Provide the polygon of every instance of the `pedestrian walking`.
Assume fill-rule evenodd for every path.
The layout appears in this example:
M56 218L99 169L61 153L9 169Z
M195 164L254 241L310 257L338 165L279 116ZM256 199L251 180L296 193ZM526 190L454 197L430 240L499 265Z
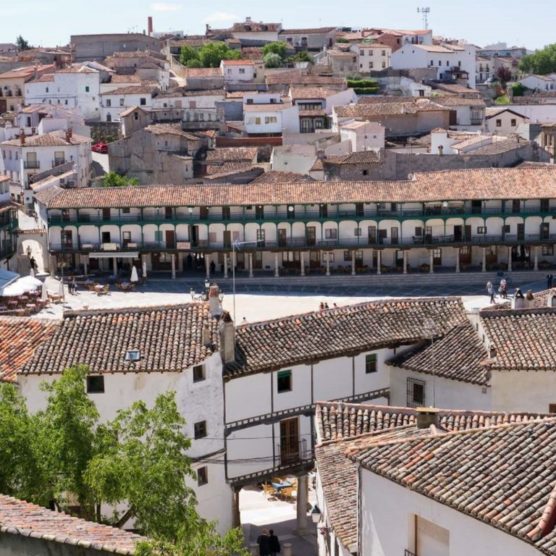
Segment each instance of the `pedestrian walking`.
M500 280L500 290L501 296L503 299L507 299L507 281L505 278L502 278L501 282Z
M257 543L259 546L259 556L270 556L271 552L270 551L270 540L269 533L267 529L263 529L262 533L257 539Z
M276 556L280 553L281 549L280 543L278 537L275 535L273 530L271 529L269 532L269 541L270 555L272 556Z
M495 291L493 285L491 281L488 281L486 286L488 295L490 296L490 303L495 303Z
M546 277L547 289L551 289L552 285L552 276L551 274L547 274Z

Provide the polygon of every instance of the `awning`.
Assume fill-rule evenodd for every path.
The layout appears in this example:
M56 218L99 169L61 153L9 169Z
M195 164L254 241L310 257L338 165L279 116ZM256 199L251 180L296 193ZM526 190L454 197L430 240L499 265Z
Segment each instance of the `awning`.
M134 252L130 251L122 252L114 251L109 252L92 252L88 254L90 258L106 259L121 258L139 258L139 252L135 251Z

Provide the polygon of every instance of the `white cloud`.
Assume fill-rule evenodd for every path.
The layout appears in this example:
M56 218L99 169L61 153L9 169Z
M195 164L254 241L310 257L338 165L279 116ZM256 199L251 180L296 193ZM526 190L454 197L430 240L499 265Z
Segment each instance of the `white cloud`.
M172 12L180 10L182 6L176 3L160 2L155 2L150 5L151 10L157 12Z
M211 14L204 19L204 23L211 25L217 25L239 21L241 18L237 15L222 11L218 11Z

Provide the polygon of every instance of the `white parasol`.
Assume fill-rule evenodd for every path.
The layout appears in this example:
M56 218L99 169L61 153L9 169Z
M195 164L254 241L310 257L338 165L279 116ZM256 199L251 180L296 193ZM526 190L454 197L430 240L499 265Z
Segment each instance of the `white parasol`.
M11 284L4 288L2 295L6 297L15 297L20 296L25 294L27 292L16 282L12 284Z
M15 283L27 292L36 290L44 284L38 279L33 276L29 275L18 279Z
M137 269L134 265L132 268L130 280L131 283L137 283L139 280Z

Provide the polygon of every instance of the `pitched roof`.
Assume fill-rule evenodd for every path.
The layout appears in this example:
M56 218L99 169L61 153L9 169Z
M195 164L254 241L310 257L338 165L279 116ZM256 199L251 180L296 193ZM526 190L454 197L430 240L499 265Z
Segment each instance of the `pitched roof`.
M335 30L335 27L324 27L320 28L310 28L282 29L279 34L289 34L287 35L296 34L312 34L329 33Z
M63 320L48 340L38 347L20 371L24 374L59 374L67 367L81 363L88 365L92 373L133 372L179 372L206 359L213 351L204 346L202 340L202 329L205 324L209 325L214 335L216 330L216 322L209 317L207 304L198 304L89 311L65 312ZM126 351L140 349L141 357L139 361L131 362L125 360Z
M298 364L368 351L396 344L413 343L423 339L423 323L428 319L433 319L440 332L449 330L466 319L461 300L457 298L428 298L407 300L403 299L363 303L240 326L236 331L236 361L226 366L226 377L231 378L236 376L277 369Z
M324 99L328 97L339 93L337 90L333 90L322 87L294 87L292 86L290 90L290 97L295 100Z
M59 321L33 319L18 317L6 317L0 316L0 336L2 340L0 352L0 381L12 382L16 380L16 375L32 357L38 347L52 336L59 326Z
M431 436L431 429L416 429L416 409L360 404L351 404L328 402L319 402L316 407L316 421L322 441L316 448L315 452L318 471L325 497L328 520L342 544L352 550L356 550L358 521L357 465L346 456L366 449L378 443L395 442ZM503 423L524 422L538 418L536 414L512 414L448 410L439 410L440 433L447 431L457 431L494 426Z
M21 145L20 139L18 138L2 142L1 145L7 146L28 147L59 147L76 145L86 143L92 143L90 138L72 133L69 140L65 130L58 130L40 135L26 136L24 145Z
M206 160L208 163L213 162L250 162L256 158L258 151L257 147L226 147L224 148L218 148L207 151L207 155Z
M75 546L85 549L89 549L124 555L130 555L135 553L136 544L147 539L139 535L120 529L76 518L61 512L56 512L34 504L8 496L0 494L0 532L4 535L15 535Z
M443 106L451 107L456 106L463 106L486 107L485 101L481 98L466 98L454 95L444 95L433 97L434 102Z
M556 419L542 419L528 422L434 436L429 436L372 446L356 455L356 460L366 469L438 502L486 523L535 546L541 553L553 555L556 551L556 533L554 526L556 515L556 479L552 471L556 463Z
M193 134L183 131L180 124L159 123L157 124L151 124L145 127L145 131L151 133L155 135L174 135L186 138L186 139L195 141L200 139Z
M292 172L272 171L267 171L260 176L255 179L252 183L256 183L260 184L262 183L267 184L278 183L291 180L306 181L315 181L311 176L298 174Z
M396 116L413 115L420 112L435 111L444 111L448 108L427 99L419 99L416 101L402 101L396 102L390 101L384 102L362 103L338 106L334 107L336 114L340 117L350 117L369 118L389 116Z
M441 338L432 342L428 341L409 351L395 357L388 362L391 366L473 384L486 385L489 381L487 368L482 364L487 357L488 353L477 333L469 321L454 328Z
M556 371L556 352L554 348L554 339L556 335L556 310L549 308L535 308L531 309L485 312L481 313L482 321L489 343L495 350L495 356L487 362L490 369L503 371Z
M121 95L144 94L151 94L155 93L158 89L156 85L146 85L135 85L126 87L122 87L108 91L102 92L101 96Z
M222 65L227 66L253 66L254 64L253 60L247 59L233 59L229 60L222 60Z

